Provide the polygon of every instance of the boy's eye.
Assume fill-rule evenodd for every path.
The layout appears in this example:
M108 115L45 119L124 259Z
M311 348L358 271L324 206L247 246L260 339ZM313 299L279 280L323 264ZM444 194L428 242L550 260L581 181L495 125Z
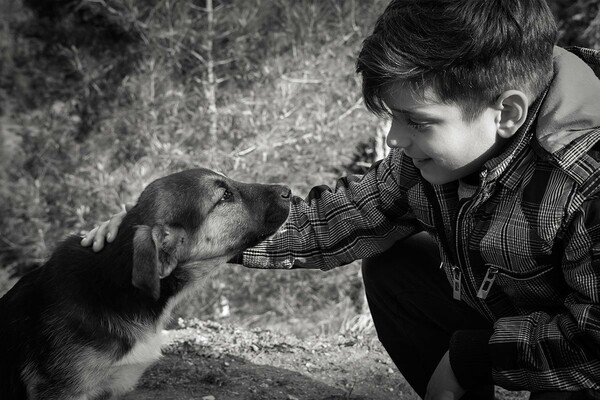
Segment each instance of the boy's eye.
M218 201L223 202L228 201L232 199L233 195L229 190L225 190L220 200Z
M431 124L420 122L416 122L409 119L407 119L407 125L412 128L418 130L423 130L429 127L430 125Z
M420 121L416 121L414 120L408 115L404 113L400 113L399 115L395 114L393 118L404 124L410 128L420 131L428 129L432 124L431 122Z

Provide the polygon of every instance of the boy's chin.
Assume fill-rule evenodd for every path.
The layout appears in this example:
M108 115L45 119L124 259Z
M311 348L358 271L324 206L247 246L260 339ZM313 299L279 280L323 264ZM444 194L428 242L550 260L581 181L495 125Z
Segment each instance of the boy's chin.
M479 182L479 172L468 172L468 173L456 170L452 171L440 170L436 168L428 168L426 167L419 170L423 178L428 182L435 185L442 185L460 180L462 180L469 184L477 185ZM433 167L433 165L429 165L428 167Z
M464 178L462 176L448 175L432 174L428 174L422 170L421 172L422 177L428 182L434 185L442 185L457 181Z
M449 183L455 181L460 178L457 178L448 174L433 173L425 170L420 170L422 177L428 182L435 185L441 185Z

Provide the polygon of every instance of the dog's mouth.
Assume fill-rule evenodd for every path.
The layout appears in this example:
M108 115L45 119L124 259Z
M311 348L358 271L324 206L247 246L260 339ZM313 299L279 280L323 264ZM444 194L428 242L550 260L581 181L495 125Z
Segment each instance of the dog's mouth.
M261 242L267 239L274 234L272 233L270 234L266 234L260 235L257 237L257 241L260 242Z
M266 233L258 236L257 239L257 243L259 243L265 240L266 240L272 236L276 233L277 233L277 230L274 231L270 233Z
M260 234L256 235L253 239L250 240L251 244L249 245L245 245L248 247L252 247L266 240L271 237L276 233L277 233L277 230L273 230L273 231Z
M271 229L268 231L254 235L252 236L254 237L249 238L248 242L243 245L243 248L253 247L264 241L268 239L277 233L283 224L283 223L279 224L278 224L277 228L273 229Z

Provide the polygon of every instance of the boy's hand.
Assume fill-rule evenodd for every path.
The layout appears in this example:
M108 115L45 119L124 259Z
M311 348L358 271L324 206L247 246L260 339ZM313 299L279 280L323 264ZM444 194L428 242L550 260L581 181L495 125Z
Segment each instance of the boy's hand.
M425 400L458 400L465 394L465 390L460 385L451 367L449 356L449 351L447 351L442 358L435 370L429 381L425 398Z
M109 243L113 241L117 234L119 226L123 220L126 214L134 205L125 205L125 210L113 215L109 220L104 222L87 233L81 241L81 246L87 247L93 244L92 248L96 252L100 251L104 247L105 241Z

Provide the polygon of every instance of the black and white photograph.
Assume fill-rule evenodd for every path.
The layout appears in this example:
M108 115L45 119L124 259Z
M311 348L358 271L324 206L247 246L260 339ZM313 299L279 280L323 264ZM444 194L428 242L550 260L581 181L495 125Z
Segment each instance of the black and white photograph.
M0 400L600 400L600 0L0 0Z

